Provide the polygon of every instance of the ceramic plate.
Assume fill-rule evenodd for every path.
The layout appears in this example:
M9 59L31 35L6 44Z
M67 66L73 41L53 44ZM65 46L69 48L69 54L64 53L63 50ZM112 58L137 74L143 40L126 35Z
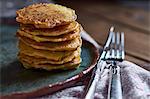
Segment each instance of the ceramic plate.
M0 46L1 50L0 59L1 64L0 69L1 78L0 89L0 94L1 94L3 98L19 98L24 97L28 98L40 96L45 94L52 93L64 88L74 85L81 80L82 77L90 71L92 70L95 65L99 55L97 50L96 47L89 42L83 39L82 52L81 54L82 62L78 69L61 71L49 71L41 70L27 69L23 68L22 64L18 61L16 57L17 51L15 33L17 28L16 27L8 26L2 26L2 30L1 33L3 36L2 41Z

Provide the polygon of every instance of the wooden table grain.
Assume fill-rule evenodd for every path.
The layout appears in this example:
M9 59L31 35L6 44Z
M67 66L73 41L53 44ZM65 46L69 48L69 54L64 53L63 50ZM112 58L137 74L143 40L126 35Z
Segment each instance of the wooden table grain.
M97 2L92 2L86 1L88 2L83 1L77 2L73 0L64 0L60 2L57 2L61 4L67 6L76 10L76 14L78 15L78 20L83 27L102 47L107 37L110 26L115 26L115 30L117 33L117 31L121 32L121 31L125 32L125 45L126 55L126 59L139 65L148 64L150 63L150 18L149 20L150 11L135 7L130 7L119 4L112 4Z

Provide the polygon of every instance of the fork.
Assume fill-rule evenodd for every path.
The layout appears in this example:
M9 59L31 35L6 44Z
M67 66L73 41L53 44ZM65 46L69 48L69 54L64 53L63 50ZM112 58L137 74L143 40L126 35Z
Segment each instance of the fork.
M111 43L109 47L109 50L107 50L106 55L103 60L105 60L109 65L110 63L109 82L108 95L107 99L122 99L122 90L121 86L120 73L120 67L118 66L118 62L122 62L123 61L125 57L124 46L124 34L122 31L121 35L119 32L115 34L113 31L113 36L111 40Z
M110 66L110 75L108 95L108 99L122 99L122 92L120 78L120 67L118 66L117 65L118 62L122 62L124 59L125 54L124 51L124 34L122 31L121 36L121 37L119 33L117 33L117 37L115 37L115 33L113 32L114 28L115 27L111 27L110 30L110 32L107 40L102 53L100 58L99 59L97 63L96 68L94 68L92 75L91 80L90 80L84 95L85 99L93 99L94 97L94 92L97 85L99 78L100 80L101 75L103 72L105 68L109 68ZM106 61L108 64L107 66L105 63ZM120 41L120 38L122 39Z
M87 87L85 91L85 94L82 96L86 99L93 99L94 97L94 93L98 82L100 78L102 73L103 73L105 66L106 68L105 61L103 60L106 55L107 50L110 44L113 34L114 27L111 27L110 30L109 35L106 42L102 53L92 73L92 74L91 78Z

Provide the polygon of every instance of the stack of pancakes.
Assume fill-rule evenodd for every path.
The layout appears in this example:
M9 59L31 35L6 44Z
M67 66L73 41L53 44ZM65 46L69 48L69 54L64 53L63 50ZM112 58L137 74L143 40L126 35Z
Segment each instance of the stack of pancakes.
M17 16L16 20L20 23L20 27L18 31L17 32L17 36L19 39L19 45L18 43L19 50L18 57L24 67L29 68L39 68L48 70L65 69L71 69L76 68L80 65L81 61L80 55L81 53L81 46L82 42L80 34L81 29L81 25L77 22L75 21L77 17L74 10L67 8L63 6L54 4L41 3L39 4L34 4L24 8L17 11Z

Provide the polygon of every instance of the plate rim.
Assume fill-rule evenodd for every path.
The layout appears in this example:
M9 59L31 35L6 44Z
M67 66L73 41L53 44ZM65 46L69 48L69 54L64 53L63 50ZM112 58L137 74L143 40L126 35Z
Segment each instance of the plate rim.
M93 51L95 56L90 66L76 75L63 81L59 82L57 82L53 84L46 85L46 86L33 91L27 92L16 92L9 94L4 95L0 95L1 98L3 99L22 98L33 98L43 96L41 95L51 94L55 92L71 86L76 83L80 81L82 77L91 71L95 66L98 59L100 55L99 50L101 49L99 49L93 44L88 40L87 40L83 38L82 39L82 43L86 43L91 46L92 46L91 48Z

